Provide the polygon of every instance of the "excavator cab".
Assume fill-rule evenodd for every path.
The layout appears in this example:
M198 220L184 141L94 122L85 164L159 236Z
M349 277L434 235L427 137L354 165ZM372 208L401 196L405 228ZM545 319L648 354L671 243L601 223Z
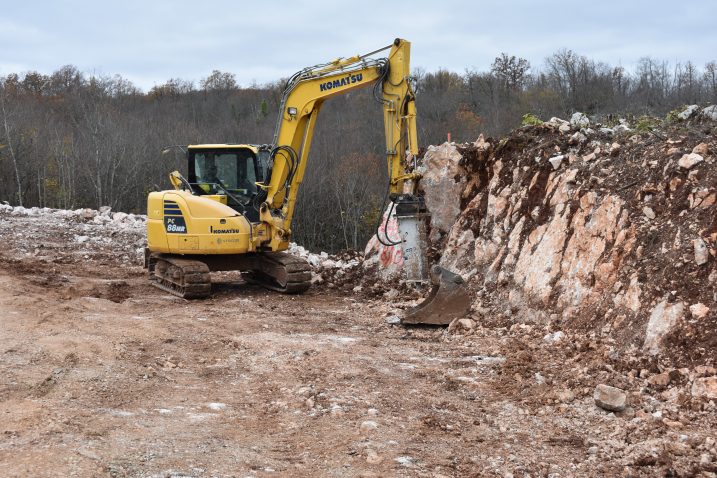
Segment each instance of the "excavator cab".
M215 147L188 147L188 180L194 194L210 198L218 201L245 215L250 222L259 222L258 208L254 207L253 203L259 192L258 182L263 182L266 169L266 154L249 147L224 147L220 145Z

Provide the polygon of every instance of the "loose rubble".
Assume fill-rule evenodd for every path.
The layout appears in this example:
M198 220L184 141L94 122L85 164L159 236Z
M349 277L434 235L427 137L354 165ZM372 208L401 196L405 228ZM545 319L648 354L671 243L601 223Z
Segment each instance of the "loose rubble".
M127 263L144 264L144 248L146 244L146 215L112 211L110 207L103 207L97 210L87 208L74 210L13 206L6 204L0 204L0 215L25 217L31 220L29 232L39 233L39 229L46 228L48 223L57 226L64 225L62 234L81 248L62 251L52 251L62 254L84 254L83 245L97 254L97 245L105 246L103 250L111 254L121 250ZM307 260L313 268L313 281L320 284L332 280L343 283L342 276L350 276L360 263L358 254L351 252L331 256L327 252L313 253L292 242L288 252ZM39 250L32 252L37 255Z
M10 233L16 237L27 235L40 239L46 234L45 230L52 230L56 238L65 238L71 247L49 250L44 250L42 239L38 240L33 249L27 248L21 250L25 255L35 257L50 257L54 262L80 261L88 258L99 259L117 255L127 264L143 264L144 258L146 215L112 212L111 208L105 207L100 210L86 209L66 210L34 207L30 208L0 204L0 219L4 216L25 218L27 224L21 229Z
M689 153L691 154L686 154L682 156L678 163L680 167L686 169L690 169L703 161L705 159L701 155L694 153Z

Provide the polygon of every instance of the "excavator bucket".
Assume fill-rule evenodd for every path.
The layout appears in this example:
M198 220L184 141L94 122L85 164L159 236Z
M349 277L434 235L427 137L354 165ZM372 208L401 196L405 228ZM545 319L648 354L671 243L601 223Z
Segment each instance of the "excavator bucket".
M417 306L407 310L401 320L401 324L414 324L447 325L457 318L461 318L468 314L471 306L471 299L461 276L439 266L435 264L431 269L432 289L422 303Z

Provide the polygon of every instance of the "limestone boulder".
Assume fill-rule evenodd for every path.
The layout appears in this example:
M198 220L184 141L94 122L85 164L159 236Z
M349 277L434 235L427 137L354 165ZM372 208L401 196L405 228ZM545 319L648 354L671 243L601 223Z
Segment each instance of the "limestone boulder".
M717 121L717 105L713 105L706 107L702 110L701 114L706 118L715 121Z
M664 338L675 326L679 320L683 318L685 309L685 303L679 302L670 304L665 299L656 305L652 310L645 334L643 349L649 353L654 355L659 353L662 349L662 343Z
M699 106L697 105L691 105L689 106L688 106L683 110L679 113L677 115L678 118L682 120L686 120L691 118L696 115L699 111Z
M434 232L445 234L449 232L460 214L461 197L466 181L466 172L461 163L462 155L454 144L447 142L441 145L428 147L423 160L424 174L420 182L420 186L425 196L426 205L431 214L431 227Z
M701 398L705 398L710 400L717 399L717 377L713 376L711 377L698 378L694 380L691 389L691 393L693 397Z
M588 128L590 124L590 121L586 114L579 112L575 112L571 117L570 122L571 126L577 129Z
M627 396L625 392L618 388L603 384L598 384L595 389L593 397L596 405L599 407L609 411L618 412L625 410L627 403Z

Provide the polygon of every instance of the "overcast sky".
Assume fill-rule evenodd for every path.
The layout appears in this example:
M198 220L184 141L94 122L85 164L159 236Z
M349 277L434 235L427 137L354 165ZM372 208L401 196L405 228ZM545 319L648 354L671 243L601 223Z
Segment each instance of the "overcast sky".
M545 57L562 48L569 48L594 59L631 68L640 57L649 56L674 62L692 60L699 66L717 58L717 0L605 0L589 2L530 0L485 0L465 1L443 0L401 2L384 0L285 1L141 0L60 0L52 2L4 2L0 19L0 75L31 70L49 73L68 63L87 73L108 75L119 74L146 90L173 77L197 82L215 69L235 73L241 86L274 81L307 66L338 57L364 53L390 43L397 35L412 42L412 66L431 71L441 68L462 72L468 69L487 70L497 54L505 52L527 58L535 68L542 66Z

